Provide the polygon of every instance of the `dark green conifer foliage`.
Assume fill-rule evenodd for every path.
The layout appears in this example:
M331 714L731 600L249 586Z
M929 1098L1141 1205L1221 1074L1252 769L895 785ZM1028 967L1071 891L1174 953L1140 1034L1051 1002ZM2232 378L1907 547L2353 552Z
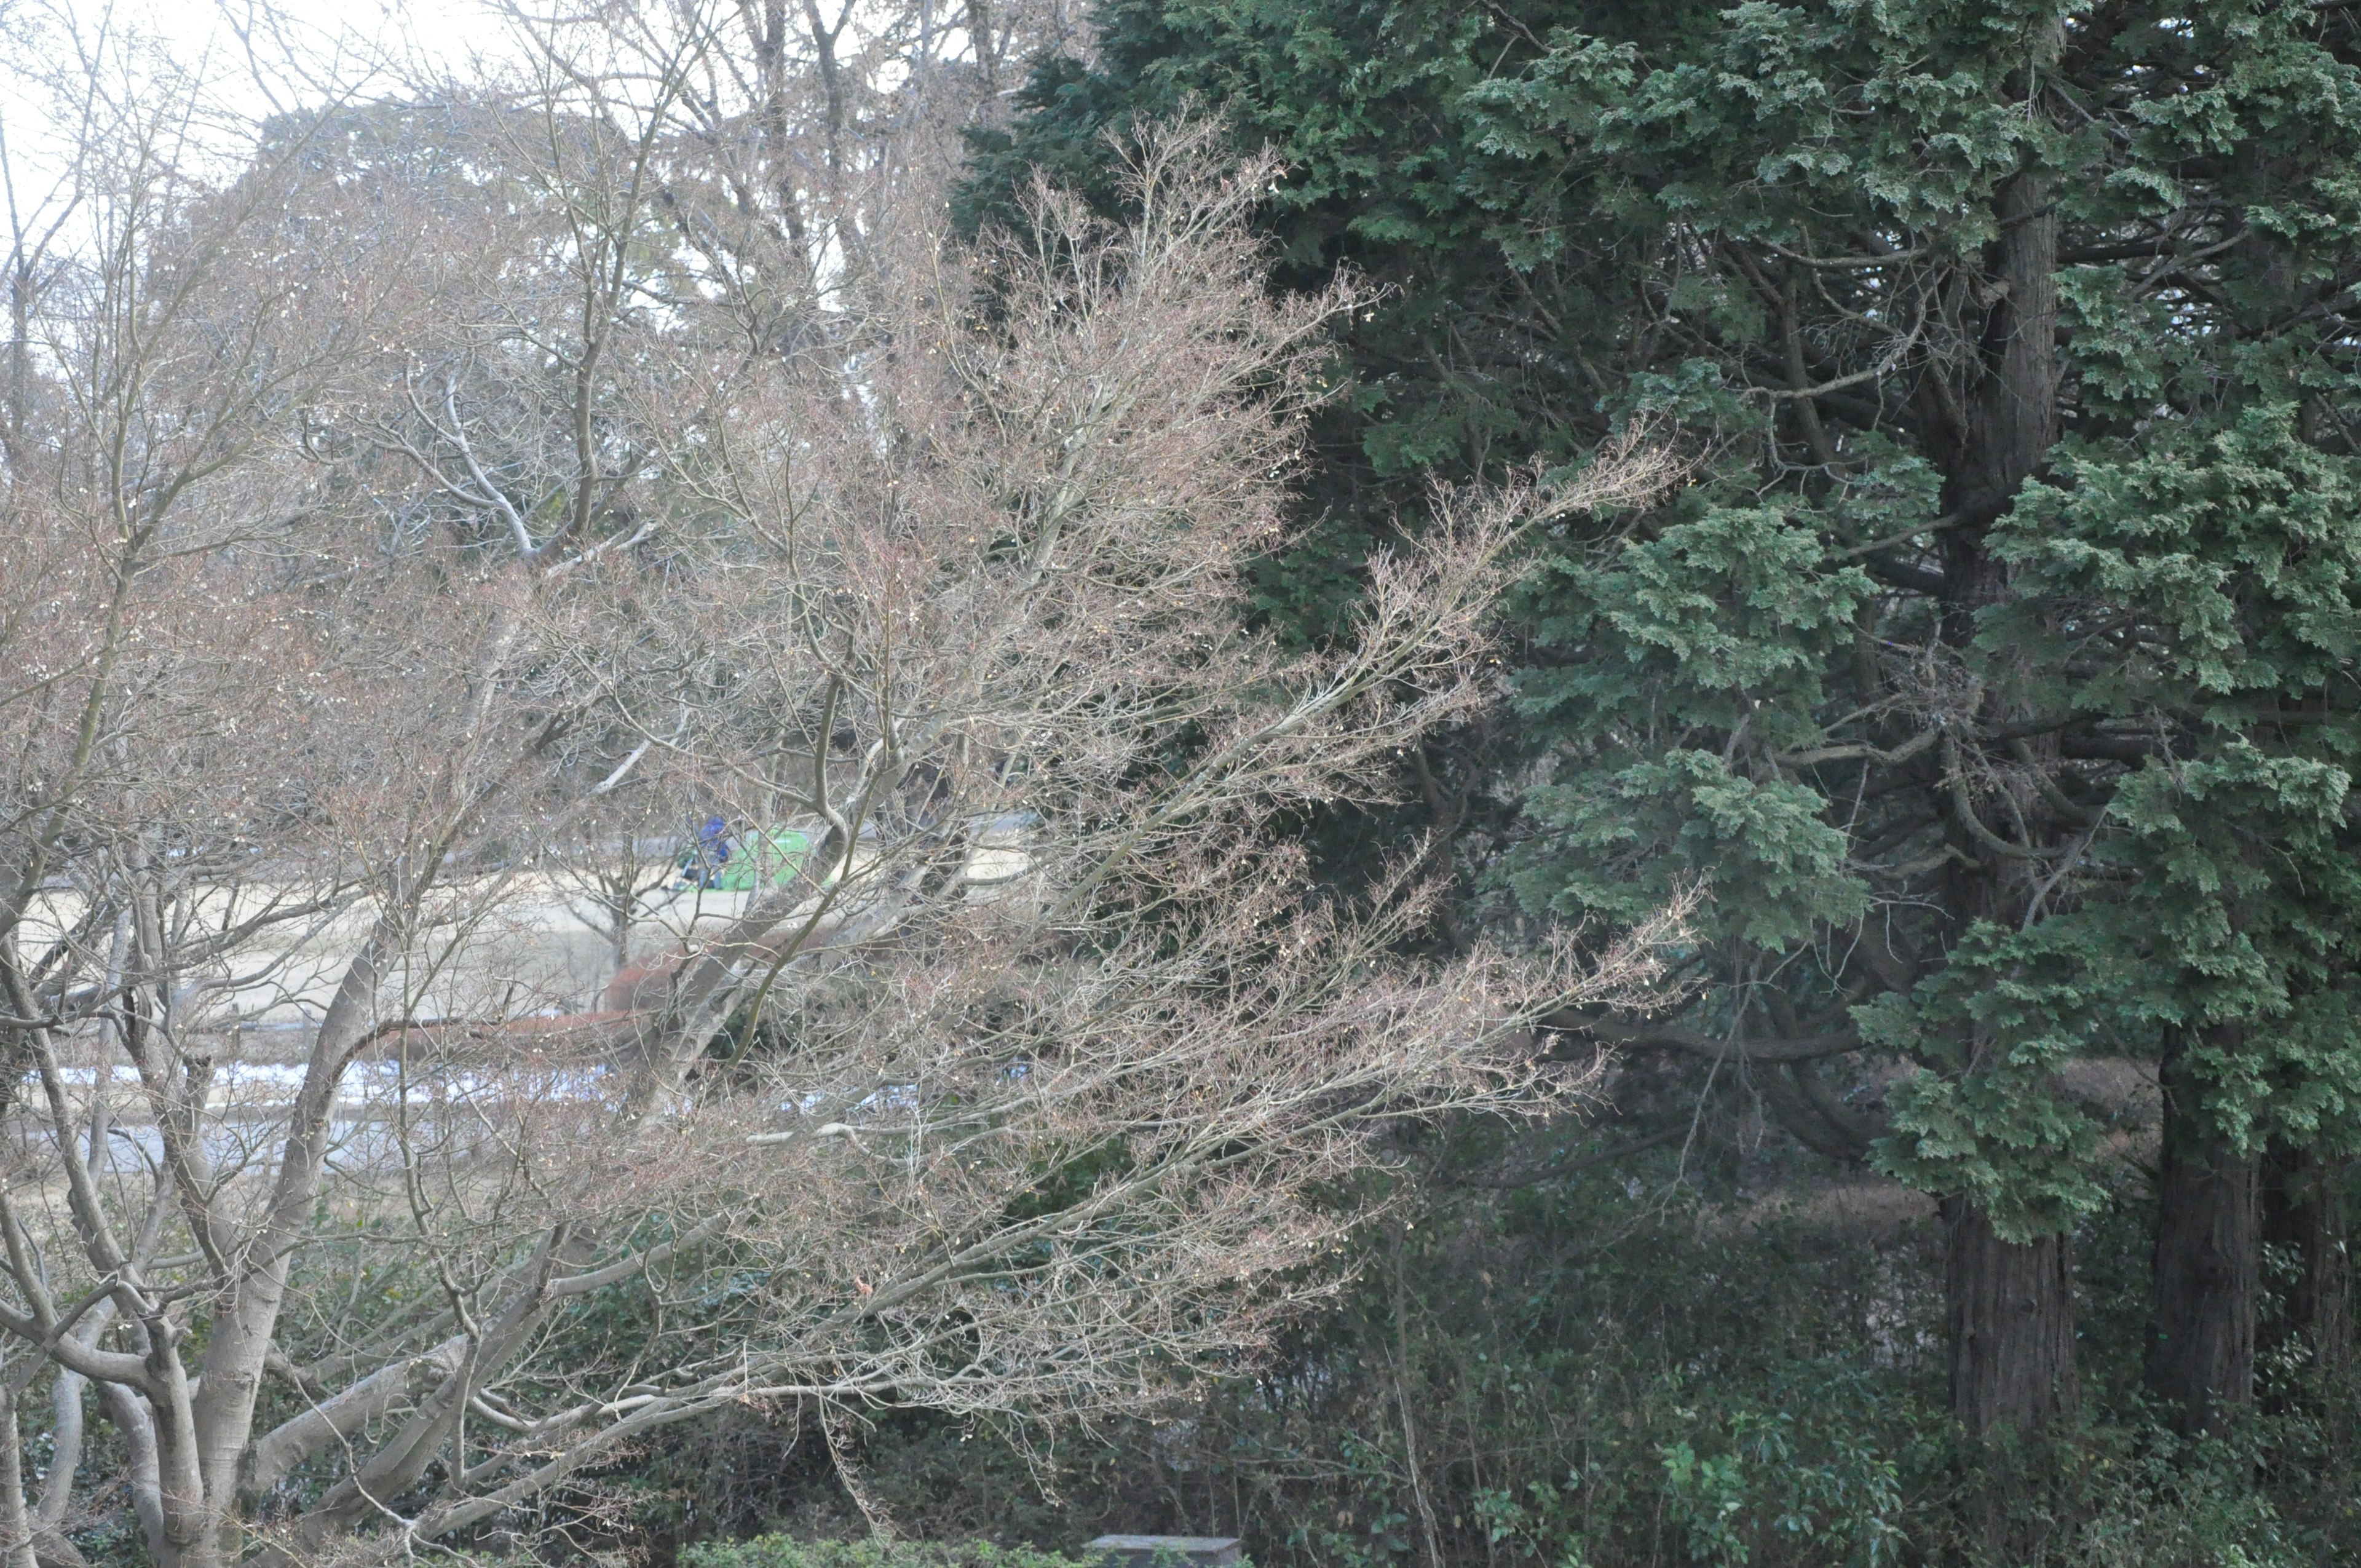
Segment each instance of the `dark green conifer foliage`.
M2070 1264L2062 1236L2106 1200L2101 1124L2064 1087L2078 1058L2125 1056L2158 1067L2166 1092L2150 1384L2192 1429L2252 1394L2262 1161L2341 1159L2361 1135L2361 1029L2353 1010L2361 893L2353 773L2361 744L2361 40L2352 6L2279 0L2060 5L2048 0L1109 0L1097 68L1046 64L1015 126L981 143L977 208L1029 161L1088 183L1103 129L1199 98L1290 160L1271 224L1290 268L1358 267L1393 290L1346 345L1355 383L1331 421L1313 508L1346 544L1423 475L1565 462L1621 422L1647 418L1702 459L1697 482L1658 510L1577 524L1547 540L1517 601L1532 649L1517 707L1530 772L1523 830L1499 877L1528 911L1621 919L1697 879L1713 890L1697 962L1711 987L1684 1027L1614 1031L1644 1044L1726 1057L1742 1041L1767 1102L1812 1147L1872 1160L1943 1199L1949 1232L1954 1409L1971 1432L2037 1430L2071 1406Z

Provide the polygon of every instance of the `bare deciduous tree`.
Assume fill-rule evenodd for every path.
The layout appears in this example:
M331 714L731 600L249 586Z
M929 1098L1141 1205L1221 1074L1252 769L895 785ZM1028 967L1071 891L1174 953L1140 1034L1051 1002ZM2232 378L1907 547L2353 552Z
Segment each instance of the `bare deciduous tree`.
M1356 634L1319 656L1286 655L1242 613L1243 568L1271 543L1326 320L1353 296L1273 300L1243 219L1270 171L1215 172L1203 131L1151 137L1135 170L1136 220L1112 227L1044 190L1029 231L958 257L917 217L867 239L898 248L808 353L674 227L705 130L678 112L713 38L688 26L612 77L564 55L537 94L288 115L233 179L177 162L159 100L96 115L82 169L93 239L27 298L5 458L0 696L0 979L11 1136L0 1208L5 1398L50 1404L54 1458L30 1499L12 1421L0 1420L0 1528L12 1561L69 1562L86 1397L110 1425L150 1555L165 1565L313 1556L358 1530L441 1540L515 1517L642 1433L743 1400L1052 1420L1132 1406L1250 1353L1306 1298L1390 1126L1452 1109L1548 1113L1584 1081L1535 1051L1530 1021L1570 1001L1637 1003L1653 975L1645 944L1598 955L1405 957L1426 913L1410 872L1353 902L1315 895L1278 821L1314 804L1384 791L1401 747L1485 699L1481 621L1510 539L1541 510L1607 502L1655 477L1627 452L1563 495L1450 496L1425 544L1374 563ZM674 943L573 1013L533 952L566 891L549 877L630 791L729 817L755 875L741 894L696 893Z

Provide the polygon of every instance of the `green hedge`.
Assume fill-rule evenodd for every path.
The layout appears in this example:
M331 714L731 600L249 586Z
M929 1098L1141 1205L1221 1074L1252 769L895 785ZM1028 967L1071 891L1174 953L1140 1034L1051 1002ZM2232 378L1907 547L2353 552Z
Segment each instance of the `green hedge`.
M684 1548L679 1560L683 1568L1096 1568L1088 1559L976 1542L952 1544L863 1541L802 1541L779 1534L737 1542L706 1542Z

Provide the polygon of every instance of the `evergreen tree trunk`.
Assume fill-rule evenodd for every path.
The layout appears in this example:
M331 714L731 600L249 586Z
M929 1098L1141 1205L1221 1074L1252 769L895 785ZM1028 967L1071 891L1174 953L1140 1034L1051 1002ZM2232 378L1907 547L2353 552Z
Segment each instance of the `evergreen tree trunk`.
M2179 1431L2193 1433L2214 1430L2225 1412L2253 1401L2261 1244L2257 1158L2240 1154L2203 1117L2176 1031L2161 1066L2164 1103L2152 1307L2146 1358L2146 1380Z
M2000 1239L1985 1212L1960 1196L1944 1201L1951 1398L1954 1413L1971 1440L2008 1439L2039 1432L2072 1411L2078 1402L2070 1237L2051 1234L2021 1245Z
M2051 1469L2043 1460L2037 1440L2064 1425L2079 1403L2070 1237L2057 1233L2014 1244L1998 1234L1990 1213L1960 1193L1944 1201L1951 1410L1970 1448L1961 1499L1971 1537L1990 1561L2035 1562L2046 1555ZM2026 480L2040 470L2059 436L2058 221L2048 181L2029 166L1995 193L1996 236L1986 255L1986 310L1952 449L1944 458L1946 508L1963 521L1942 541L1942 639L1968 657L1986 612L2010 598L2012 570L1990 547L1990 529L2011 510ZM2015 929L2041 918L2051 861L2071 829L2025 773L1970 762L1957 751L1947 759L1956 871L1949 901L1954 918ZM2031 114L2042 114L2040 82L2057 60L2063 35L2054 19L2033 38L2018 87ZM2033 718L2023 689L1992 696L1977 718L1997 730ZM2030 767L2053 766L2052 737L2034 736ZM1979 1039L1969 1055L1971 1075L1988 1047ZM1996 826L1981 819L1986 798L1998 807Z
M2062 1423L2079 1403L2070 1237L2055 1234L2021 1245L2001 1239L1982 1208L1956 1194L1943 1202L1951 1404L1970 1448L1960 1505L1970 1539L1981 1544L1982 1561L2037 1562L2044 1555L2048 1518L2045 1481L2053 1474L2028 1441Z
M2333 1382L2348 1365L2350 1319L2345 1213L2343 1201L2344 1162L2321 1159L2286 1144L2275 1142L2263 1156L2258 1184L2261 1239L2268 1247L2285 1255L2292 1267L2285 1279L2279 1310L2262 1322L2258 1330L2258 1358L2289 1363L2286 1388L2318 1387ZM2278 1392L2271 1404L2284 1406L2284 1392Z
M1978 614L2008 594L2007 568L1988 551L1984 536L2057 439L2057 227L2045 182L2029 173L2009 182L1997 206L2002 233L1992 264L2002 287L1986 325L1984 371L1950 468L1948 499L1977 521L1945 543L1946 639L1963 648L1974 639ZM2048 1426L2076 1403L2070 1247L2062 1234L2014 1245L1997 1235L1987 1214L1962 1196L1947 1201L1947 1282L1953 1414L1971 1439L2026 1437ZM1970 821L1971 804L1958 820L1960 867L1951 904L1961 917L2015 926L2026 918L2044 862L1992 841L2000 836ZM2048 849L2059 832L2049 800L2026 787L2013 790L2007 815L2020 825L2026 850ZM1986 716L1999 725L2027 717L2008 710Z

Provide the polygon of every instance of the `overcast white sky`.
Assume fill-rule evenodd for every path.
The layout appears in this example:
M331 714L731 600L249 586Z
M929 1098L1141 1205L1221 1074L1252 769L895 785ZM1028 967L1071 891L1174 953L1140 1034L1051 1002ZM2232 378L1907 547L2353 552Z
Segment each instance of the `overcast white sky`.
M360 45L400 49L424 62L458 66L474 50L503 53L503 27L493 6L478 0L275 0L269 9L290 23L299 45L331 49L340 38ZM240 60L247 51L239 33L252 30L266 49L268 42L250 0L0 0L0 17L23 17L35 27L66 18L88 38L107 27L159 39L185 65L209 57L225 63Z
M283 23L278 35L258 23L250 0L0 0L0 144L5 146L11 203L28 224L56 175L54 99L29 76L69 64L77 49L107 38L208 77L215 102L227 118L260 117L276 108L318 100L291 60L329 62L348 85L358 60L382 59L406 67L412 76L467 71L476 60L494 65L513 57L505 24L486 0L276 0L271 8ZM0 252L5 249L5 214L0 214Z

